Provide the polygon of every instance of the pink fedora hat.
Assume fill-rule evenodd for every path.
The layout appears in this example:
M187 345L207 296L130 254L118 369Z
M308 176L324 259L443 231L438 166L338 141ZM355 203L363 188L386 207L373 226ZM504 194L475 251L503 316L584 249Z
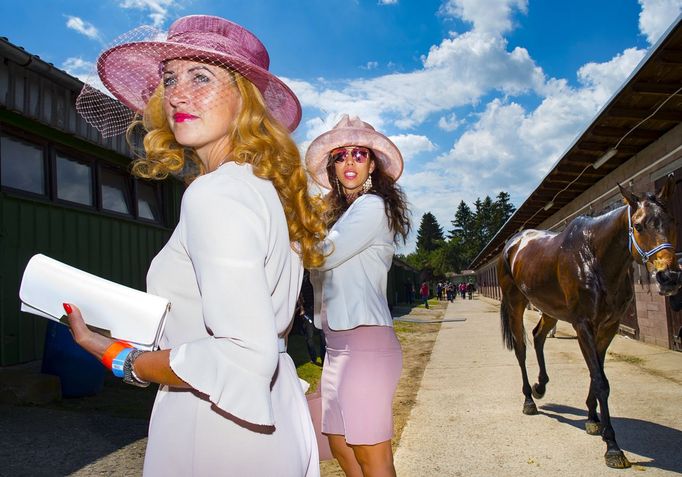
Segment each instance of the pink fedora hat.
M336 148L344 146L363 146L372 150L377 160L381 161L384 172L396 182L403 172L403 158L398 148L389 138L378 132L369 124L356 117L350 117L345 113L339 122L330 130L317 137L310 145L306 153L305 158L308 171L317 184L327 189L331 188L327 173L328 158L331 151Z
M250 80L261 92L267 107L274 118L292 132L301 120L301 106L293 91L282 81L269 71L269 56L265 47L255 35L243 27L220 17L201 15L193 15L180 18L171 25L165 40L133 41L120 44L109 49L100 55L97 62L97 71L104 85L117 99L136 112L143 111L148 100L161 81L161 63L171 59L194 59L229 67Z

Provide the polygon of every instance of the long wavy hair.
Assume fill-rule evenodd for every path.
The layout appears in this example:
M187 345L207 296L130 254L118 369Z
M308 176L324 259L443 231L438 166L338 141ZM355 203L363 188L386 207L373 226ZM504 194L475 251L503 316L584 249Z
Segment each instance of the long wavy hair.
M397 245L401 237L404 244L411 229L411 224L409 218L409 211L405 194L397 183L385 173L381 161L375 158L374 152L370 150L370 157L375 163L374 171L370 175L372 179L372 187L366 193L378 195L384 200L385 211L390 229L394 235L394 241ZM325 197L327 208L325 216L328 229L341 217L351 204L342 191L336 173L334 162L329 156L326 170L329 182L332 186L331 190Z
M299 151L286 128L271 116L257 87L237 72L231 71L242 100L241 109L229 134L230 159L240 164L251 163L255 176L272 181L283 206L287 222L290 241L298 244L296 248L306 268L320 267L325 260L319 245L326 235L325 204L321 196L313 196L309 193L307 177L302 164ZM163 107L163 86L160 85L150 99L141 119L130 125L127 135L131 143L133 131L142 126L146 132L143 144L146 155L135 160L132 165L133 174L146 179L165 179L170 174L177 174L193 168L195 177L206 172L205 168L194 151L177 143L166 118ZM190 182L193 177L188 177L185 182Z

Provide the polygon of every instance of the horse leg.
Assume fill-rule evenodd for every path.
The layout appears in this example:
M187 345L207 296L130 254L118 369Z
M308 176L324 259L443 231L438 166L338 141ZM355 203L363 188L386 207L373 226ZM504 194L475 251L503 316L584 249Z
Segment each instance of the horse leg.
M507 315L503 319L503 324L506 328L506 332L511 334L514 352L521 370L523 384L522 389L525 398L523 408L523 413L529 415L533 415L537 414L537 408L532 398L532 389L529 382L525 363L526 359L526 353L525 332L523 322L523 315L527 304L527 300L519 290L514 287L510 292L505 295L501 305L502 309L502 313ZM504 323L505 318L508 322Z
M586 424L585 423L586 432L591 435L601 435L601 427L600 420L597 413L597 399L591 388L586 401L588 413ZM603 371L604 362L607 349L616 333L617 333L619 321L609 326L601 329L598 333L597 342L597 350L599 357L601 366Z
M593 331L587 320L583 320L575 325L581 350L589 369L591 381L588 397L588 420L589 416L590 396L598 402L601 413L602 429L602 438L608 447L605 456L606 465L613 468L627 468L631 465L618 445L615 438L615 433L611 424L608 406L608 398L610 391L609 383L604 372L603 365L605 351L614 335L609 336L605 333L595 339ZM610 333L613 327L609 327L608 332Z
M587 412L588 410L587 420L585 424L585 429L588 435L601 435L601 427L599 418L597 412L597 400L592 390L592 386L590 386L587 399L586 398Z
M557 320L543 313L540 320L533 331L534 346L539 366L538 382L532 386L532 394L534 398L541 399L544 395L546 391L546 385L549 381L548 374L547 376L544 354L544 346L547 335L556 324Z

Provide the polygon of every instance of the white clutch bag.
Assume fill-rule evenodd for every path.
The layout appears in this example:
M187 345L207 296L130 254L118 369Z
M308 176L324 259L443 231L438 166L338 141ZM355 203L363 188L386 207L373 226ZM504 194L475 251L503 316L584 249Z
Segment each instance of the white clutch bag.
M145 350L153 350L158 348L158 342L163 331L170 302L164 298L127 287L91 274L38 253L30 259L24 272L19 293L22 311L67 324L63 309L63 303L72 303L79 307L88 327L92 330L115 339L126 341L137 348Z

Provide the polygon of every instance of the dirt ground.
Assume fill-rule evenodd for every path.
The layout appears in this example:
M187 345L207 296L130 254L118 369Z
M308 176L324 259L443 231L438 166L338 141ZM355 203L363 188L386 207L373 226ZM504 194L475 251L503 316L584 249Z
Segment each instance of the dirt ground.
M400 437L414 405L426 364L430 358L432 349L440 327L440 323L411 323L396 321L394 325L402 347L403 355L403 370L393 402L394 428L394 436L392 440L392 446L395 453ZM433 302L429 310L415 308L410 314L411 318L442 319L446 304ZM321 477L344 477L344 474L334 459L333 461L321 462Z
M0 477L8 476L17 477L65 476L86 477L111 475L122 476L140 476L145 451L148 420L155 393L153 388L141 389L129 386L110 376L106 376L103 391L95 396L63 400L50 405L38 406L0 405ZM403 371L394 401L395 433L393 444L395 450L414 403L424 370L430 356L440 325L431 323L411 323L396 321L395 327L403 349ZM394 309L397 318L438 319L443 316L445 307L434 303L430 310L419 308ZM322 463L322 477L344 476L337 464L331 461Z

